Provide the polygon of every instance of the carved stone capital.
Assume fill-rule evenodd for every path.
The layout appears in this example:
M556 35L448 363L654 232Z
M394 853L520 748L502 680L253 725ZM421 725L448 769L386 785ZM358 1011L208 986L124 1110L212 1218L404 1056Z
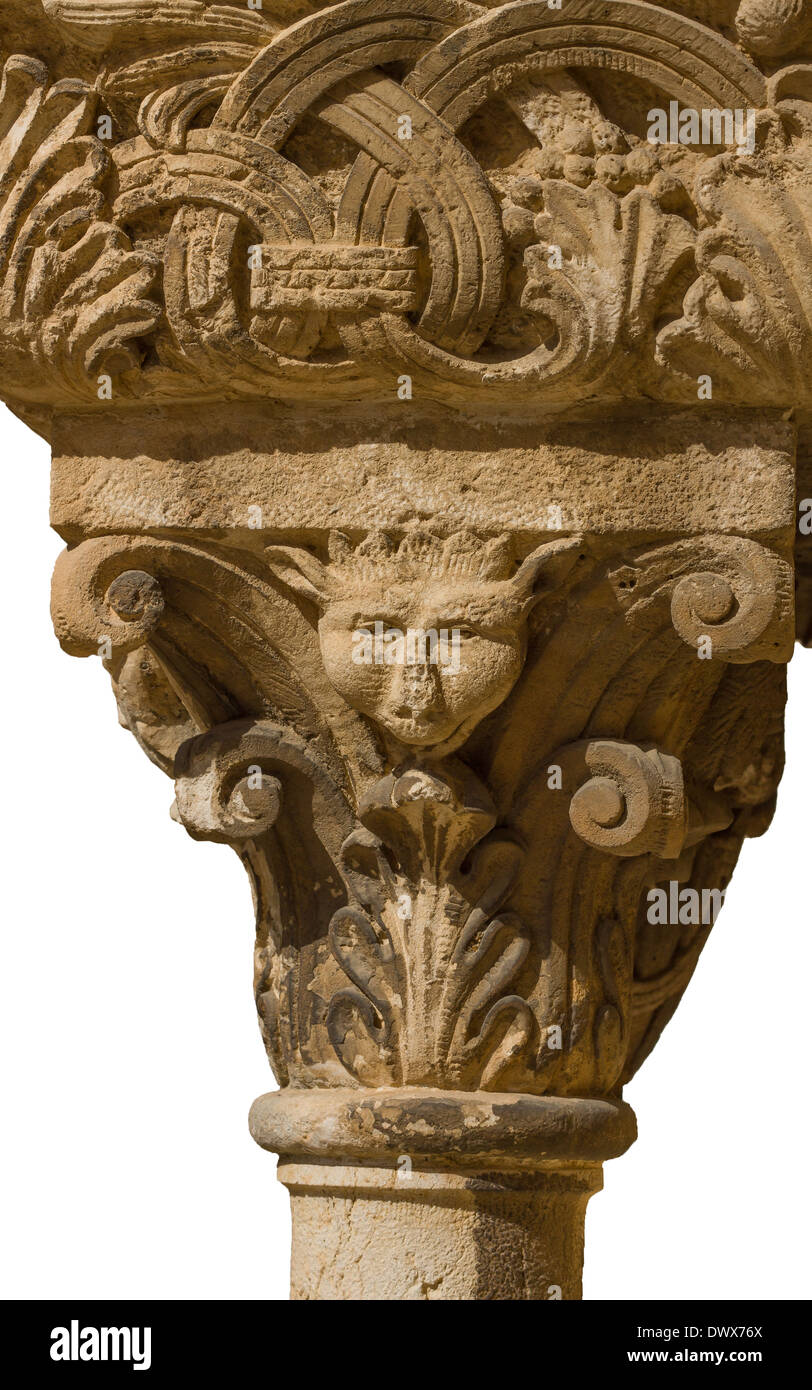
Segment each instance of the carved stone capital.
M809 69L794 59L808 50L807 5L742 4L735 46L723 5L706 4L708 24L635 0L601 0L477 4L462 0L407 0L385 18L373 0L266 5L260 10L176 0L129 0L116 6L83 0L42 0L40 58L11 52L3 74L3 360L6 394L22 411L96 401L98 375L111 375L122 398L153 403L231 397L344 400L392 399L403 376L418 395L490 411L585 398L696 401L698 377L710 376L714 401L809 407L809 320L805 300L809 247ZM6 25L16 37L14 14L37 10L36 0L13 0Z
M621 1090L654 1046L689 983L745 838L767 829L782 769L785 672L796 629L809 640L807 529L799 528L809 396L810 100L806 6L722 4L656 6L635 0L401 1L391 16L369 1L266 0L262 11L192 0L42 0L38 41L20 48L25 0L8 7L0 111L0 355L5 399L53 441L52 522L68 544L54 573L53 624L66 652L103 658L126 726L175 786L174 814L194 838L233 846L251 878L256 906L255 1002L278 1091L255 1102L250 1126L258 1143L277 1152L294 1207L294 1298L579 1298L585 1202L636 1132Z

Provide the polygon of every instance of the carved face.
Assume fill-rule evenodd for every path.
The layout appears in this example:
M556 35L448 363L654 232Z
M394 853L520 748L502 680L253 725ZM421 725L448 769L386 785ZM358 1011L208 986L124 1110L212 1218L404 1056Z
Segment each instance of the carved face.
M319 609L318 635L325 674L351 707L374 720L399 746L445 754L460 746L476 724L505 700L519 676L526 655L526 617L539 596L535 588L541 579L562 578L572 566L580 543L577 539L550 541L531 554L518 568L505 538L482 541L462 531L444 540L429 533L409 533L398 546L383 533L373 533L355 551L342 536L335 536L329 565L302 549L270 546L265 555L278 578Z
M399 742L419 749L444 744L472 726L504 700L521 672L525 652L523 608L508 584L479 585L445 580L421 585L393 583L373 591L368 588L330 602L319 624L319 638L325 670L332 684L352 706L385 727Z

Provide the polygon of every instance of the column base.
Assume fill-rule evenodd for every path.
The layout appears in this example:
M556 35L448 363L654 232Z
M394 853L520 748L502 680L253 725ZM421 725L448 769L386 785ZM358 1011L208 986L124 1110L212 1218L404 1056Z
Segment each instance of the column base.
M259 1144L280 1153L278 1176L291 1192L293 1231L291 1297L295 1300L576 1300L581 1298L585 1211L590 1196L602 1188L602 1160L624 1151L636 1136L633 1112L620 1101L453 1092L417 1088L397 1091L284 1091L259 1098L251 1110L251 1130Z

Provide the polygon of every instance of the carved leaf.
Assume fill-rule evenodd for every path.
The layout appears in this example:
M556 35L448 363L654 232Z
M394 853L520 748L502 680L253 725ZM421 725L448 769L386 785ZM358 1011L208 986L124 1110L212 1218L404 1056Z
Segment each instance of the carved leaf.
M13 57L6 62L0 94L0 355L5 375L27 395L42 395L50 378L73 394L96 396L98 373L118 374L138 365L143 355L138 341L155 329L161 311L151 296L157 263L147 254L134 252L126 235L105 218L106 203L102 188L110 163L101 141L88 134L95 109L95 94L82 83L65 81L48 88L46 69L32 59ZM31 370L31 356L42 371L39 382Z
M598 183L585 190L564 182L544 181L544 212L536 218L536 230L542 244L529 248L525 258L530 275L523 301L524 308L552 316L557 323L562 317L562 310L556 307L563 298L563 318L574 311L582 325L582 345L577 374L592 381L608 368L619 348L632 347L648 338L670 283L692 258L694 231L683 218L664 212L649 193L637 188L622 199ZM548 258L550 247L560 247L563 265L551 270Z
M708 163L697 181L696 201L710 224L698 237L696 253L700 278L685 295L683 316L662 330L658 339L658 357L694 380L699 373L710 374L715 386L735 391L745 374L749 401L799 402L812 398L808 361L812 332L812 303L809 296L809 268L812 263L812 188L802 159L775 163L763 157L745 158L723 155Z
M338 1057L349 1072L365 1085L397 1084L402 1076L396 1049L403 1012L403 999L399 988L397 960L389 934L364 914L349 907L335 913L330 926L330 943L333 954L356 989L341 990L332 997L328 1013L328 1032Z
M526 1049L536 1030L532 1010L521 996L509 991L518 984L531 945L518 915L501 911L518 871L523 852L515 842L501 838L486 843L473 860L473 867L452 886L437 886L429 859L409 858L409 876L390 868L374 838L353 833L341 852L347 880L368 911L345 907L335 914L330 927L331 950L354 988L338 990L329 1003L328 1028L335 1051L349 1073L364 1085L419 1084L442 1087L498 1089L514 1066L527 1067Z

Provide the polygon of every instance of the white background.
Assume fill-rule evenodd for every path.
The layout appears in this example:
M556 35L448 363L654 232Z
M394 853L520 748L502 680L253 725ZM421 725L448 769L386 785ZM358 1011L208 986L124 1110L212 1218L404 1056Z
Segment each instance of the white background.
M253 922L248 882L235 855L225 847L193 843L169 817L171 785L117 724L114 700L100 663L64 657L53 638L48 612L50 571L62 543L48 527L48 448L5 410L0 418L6 522L3 528L2 835L2 1148L2 1287L5 1298L287 1298L288 1195L275 1181L274 1160L251 1142L245 1121L252 1098L273 1086L255 1021L251 989ZM812 653L799 652L789 672L788 763L775 822L765 838L747 843L726 902L684 1001L626 1096L637 1112L641 1138L626 1156L606 1166L604 1192L592 1199L588 1213L585 1297L592 1299L799 1299L812 1297L808 1198L810 1027L810 729Z

